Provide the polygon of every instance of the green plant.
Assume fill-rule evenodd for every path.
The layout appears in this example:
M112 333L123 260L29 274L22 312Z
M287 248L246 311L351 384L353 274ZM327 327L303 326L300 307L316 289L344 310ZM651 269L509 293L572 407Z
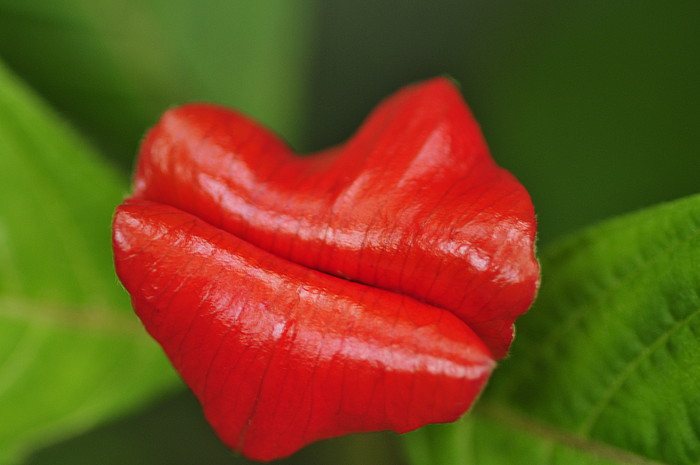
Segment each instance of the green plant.
M496 159L514 172L532 192L541 227L542 289L535 307L520 321L511 356L499 367L473 411L457 423L431 426L401 437L399 443L413 464L696 464L700 458L700 375L697 360L700 349L700 268L700 197L687 195L698 191L695 140L698 64L683 46L698 38L693 6L577 4L566 9L547 3L541 15L517 10L518 21L496 6L479 16L470 6L400 7L390 2L373 10L332 2L316 9L313 2L186 2L48 1L37 3L0 0L0 55L14 71L0 70L0 463L245 463L217 444L190 400L180 396L148 410L148 404L184 389L157 347L144 333L113 273L109 243L111 214L128 191L128 173L141 135L167 106L196 98L236 106L276 128L296 146L321 146L341 139L376 99L410 80L444 72L454 72L476 112ZM386 463L403 460L387 448L387 435L350 437L303 450L288 462ZM623 216L562 237L592 221L681 196L686 198ZM329 49L316 64L310 51L322 45ZM408 64L427 63L437 54L440 65L408 68ZM342 35L360 23L367 28ZM661 27L665 34L647 34Z

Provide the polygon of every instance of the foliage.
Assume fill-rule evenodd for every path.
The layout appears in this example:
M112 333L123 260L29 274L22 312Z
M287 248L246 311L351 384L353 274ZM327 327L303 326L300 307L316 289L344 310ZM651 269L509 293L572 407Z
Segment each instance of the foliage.
M689 45L700 40L696 2L573 2L535 1L526 6L493 2L402 2L274 0L260 2L133 0L48 0L40 2L0 0L0 57L8 66L0 68L0 343L0 463L71 464L245 463L225 450L211 434L190 396L164 397L182 388L158 349L144 333L113 273L108 240L111 212L128 190L128 171L142 134L164 108L183 101L206 100L235 106L257 117L305 151L333 144L350 134L375 101L410 81L445 73L455 76L481 124L497 161L515 173L532 193L541 225L543 284L538 302L520 323L511 356L499 368L475 410L458 423L429 427L405 436L399 442L413 464L694 464L700 462L700 328L697 317L700 300L700 199L697 195L697 139L700 63ZM344 438L311 446L285 463L400 463L387 434ZM586 224L681 196L686 197L577 231Z

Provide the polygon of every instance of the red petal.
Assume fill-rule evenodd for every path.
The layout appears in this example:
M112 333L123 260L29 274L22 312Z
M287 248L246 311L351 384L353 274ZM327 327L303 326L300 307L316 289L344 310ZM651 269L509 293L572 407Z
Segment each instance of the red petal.
M309 442L346 433L390 429L403 433L428 423L454 421L467 409L484 384L494 364L487 349L469 328L449 312L394 293L354 283L297 265L260 249L173 207L146 201L130 201L119 207L114 221L116 269L132 295L134 306L152 336L161 343L178 371L202 402L209 421L228 445L257 460L268 460L288 455Z
M159 342L199 399L216 431L230 446L257 460L279 458L312 441L351 432L391 429L402 433L428 423L454 420L467 409L484 384L493 364L490 353L502 358L511 342L513 321L530 306L538 285L538 265L534 255L535 217L527 191L509 174L493 163L476 123L455 88L443 78L404 89L380 105L355 136L344 145L307 158L297 157L271 133L237 112L210 105L188 105L168 111L143 143L137 170L134 196L118 210L113 230L117 270L146 328Z
M234 111L210 105L189 105L170 110L149 134L141 150L136 179L136 196L175 206L279 256L314 269L413 297L455 313L480 336L498 359L505 355L513 337L512 326L515 318L525 312L533 301L538 282L538 265L534 255L535 217L529 195L513 176L493 163L478 126L457 91L447 79L438 78L403 90L381 104L352 139L343 146L306 158L297 157L271 133Z

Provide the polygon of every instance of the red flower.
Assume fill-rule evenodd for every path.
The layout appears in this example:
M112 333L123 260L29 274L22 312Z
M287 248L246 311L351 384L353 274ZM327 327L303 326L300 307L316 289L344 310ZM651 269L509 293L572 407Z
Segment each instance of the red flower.
M505 355L513 337L512 322L531 305L538 283L538 265L534 255L535 217L528 194L513 176L494 164L477 125L451 82L440 78L403 89L379 106L354 137L345 144L307 158L295 157L280 140L241 114L211 105L187 105L168 111L148 135L141 149L132 197L118 208L113 224L116 268L146 329L160 343L178 371L201 401L207 417L226 444L254 459L267 460L289 455L310 442L351 432L383 430L409 431L431 422L451 422L465 412L481 390L497 359Z

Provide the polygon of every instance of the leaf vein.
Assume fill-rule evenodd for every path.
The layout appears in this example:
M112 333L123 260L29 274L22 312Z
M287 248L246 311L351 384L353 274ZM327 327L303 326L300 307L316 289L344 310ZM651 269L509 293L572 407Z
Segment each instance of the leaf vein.
M575 434L537 420L514 409L494 402L480 403L474 411L475 415L483 417L547 441L551 444L557 444L591 454L605 460L613 461L622 465L672 465L667 463L658 461L642 456L630 451L618 448L612 445Z
M69 308L56 305L35 303L28 302L22 299L8 298L0 298L0 318L10 320L44 324L49 326L66 328L83 331L94 331L128 337L148 342L144 331L137 322L136 318L129 318L118 314L106 308L85 308L80 311L75 311Z
M622 370L596 405L592 408L590 413L582 422L578 430L584 434L588 434L601 417L606 407L620 390L626 381L642 363L643 361L647 359L675 333L679 330L684 327L694 318L700 314L700 307L692 312L686 317L679 321L666 331L665 331Z

